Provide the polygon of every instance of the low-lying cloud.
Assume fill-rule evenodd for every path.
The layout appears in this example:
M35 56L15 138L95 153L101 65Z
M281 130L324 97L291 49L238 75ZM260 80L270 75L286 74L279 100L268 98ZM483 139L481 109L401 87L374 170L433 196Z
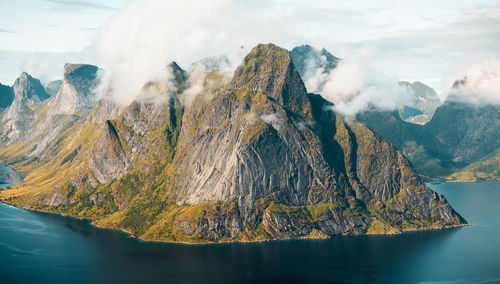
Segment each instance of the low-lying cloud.
M458 85L450 91L449 99L457 100L474 104L495 104L500 105L500 59L490 59L470 66L465 70L455 75L455 78L459 79L463 78L463 83Z
M398 79L386 75L380 70L370 63L370 58L373 54L369 49L363 49L355 54L345 57L328 75L327 80L321 92L324 97L335 104L334 109L339 112L348 115L354 115L370 106L374 106L384 110L391 110L396 108L402 103L408 101L410 94L407 88L401 87L398 83Z
M241 60L248 50L259 42L274 41L280 41L286 33L282 32L281 25L274 23L272 19L259 19L257 14L249 13L246 6L230 0L216 0L212 1L196 0L192 1L174 0L170 1L150 0L141 5L134 3L129 4L106 23L101 29L97 43L97 55L106 71L102 81L104 94L110 94L119 102L126 104L132 101L145 82L152 80L165 80L165 67L172 61L178 61L185 68L198 59L209 56L226 55L234 68Z

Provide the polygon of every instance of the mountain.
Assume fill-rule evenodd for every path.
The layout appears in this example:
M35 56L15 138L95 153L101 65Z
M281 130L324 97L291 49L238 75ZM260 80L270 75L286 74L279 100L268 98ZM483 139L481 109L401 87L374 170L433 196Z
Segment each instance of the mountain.
M56 80L49 82L45 87L45 91L51 96L53 96L58 93L61 88L62 84L62 80Z
M2 110L8 107L12 104L14 98L14 94L13 89L9 86L7 86L0 84L0 110Z
M327 77L330 71L336 67L340 61L340 59L334 56L324 48L320 50L308 45L302 45L294 48L290 51L290 55L301 77L304 81L309 92L320 93L327 81Z
M308 45L302 45L294 48L290 51L290 55L299 73L303 79L307 87L308 91L315 93L321 93L325 84L329 79L329 73L337 67L341 60L333 55L324 48L320 50ZM425 124L431 119L435 110L441 103L440 99L432 88L418 81L412 83L400 81L398 85L405 89L409 97L402 101L398 107L400 117L407 122L418 124Z
M500 148L497 151L487 156L482 158L480 161L472 163L447 177L447 180L451 181L464 182L476 182L495 179L500 179Z
M182 242L209 242L304 238L322 238L340 234L391 233L422 229L456 226L467 223L451 207L443 196L430 190L422 181L402 153L357 120L331 112L332 104L316 94L309 94L287 50L271 44L258 44L244 59L231 78L215 69L207 72L196 97L187 104L185 98L192 86L187 73L174 63L168 66L171 80L147 82L132 104L104 120L97 119L107 104L99 101L87 116L61 129L39 156L26 155L38 142L21 142L0 148L0 158L28 174L23 183L0 192L1 199L18 206L92 219L95 225L124 230L143 239Z
M228 57L224 55L216 57L206 57L190 65L188 70L192 70L193 69L197 66L202 66L206 71L217 70L227 70L231 68L231 63Z
M460 89L467 84L467 79L455 81L447 101L442 104L435 91L428 86L420 82L399 82L399 86L406 89L409 98L402 102L395 111L382 110L372 106L355 116L373 131L391 142L408 157L420 175L428 177L445 177L466 167L470 164L482 161L494 153L499 146L500 141L498 132L500 111L499 106L475 104L468 103L458 97ZM305 78L310 77L306 84L308 88L318 91L328 78L327 74L333 70L340 61L325 50L320 51L308 45L294 48L290 54L299 72Z
M434 90L428 86L420 82L409 83L401 80L398 85L405 87L409 94L410 94L409 99L398 107L400 117L404 120L413 123L420 124L424 124L430 121L436 109L441 103L440 99Z
M495 153L500 146L500 107L495 105L464 103L452 93L442 105L437 108L431 120L426 125L420 125L408 123L399 118L399 113L374 109L370 109L358 114L357 118L364 123L372 130L391 142L409 158L419 174L430 177L444 177L454 173L471 164L482 160Z
M38 79L32 77L25 72L22 72L19 78L16 79L13 85L14 98L10 106L4 111L2 119L3 136L11 142L16 142L23 139L30 134L33 130L32 122L35 115L35 110L42 102L50 97L45 91L42 85Z
M98 67L93 65L81 64L65 64L64 69L64 78L61 84L61 87L49 104L49 105L54 106L51 111L55 114L81 114L85 115L89 113L92 108L96 105L97 101L96 95L92 92L98 84Z

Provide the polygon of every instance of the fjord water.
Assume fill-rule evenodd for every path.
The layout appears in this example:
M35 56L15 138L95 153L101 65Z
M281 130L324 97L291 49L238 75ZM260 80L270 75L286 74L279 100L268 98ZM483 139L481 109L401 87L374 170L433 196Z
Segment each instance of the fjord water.
M106 283L113 282L138 283L145 282L189 283L300 282L356 283L360 282L393 283L500 283L500 180L479 183L446 183L430 187L445 195L454 208L466 218L472 226L451 229L417 232L388 236L341 236L326 240L307 240L207 245L184 245L141 242L122 233L94 228L86 221L50 214L27 211L0 203L0 283ZM4 187L18 180L9 179L9 168L2 166L0 182Z

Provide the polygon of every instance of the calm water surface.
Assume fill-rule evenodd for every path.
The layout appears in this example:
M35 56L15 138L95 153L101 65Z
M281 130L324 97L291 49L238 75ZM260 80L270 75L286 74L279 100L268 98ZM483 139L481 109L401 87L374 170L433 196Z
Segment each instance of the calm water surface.
M88 222L55 215L27 211L0 203L0 283L108 283L112 282L135 283L161 282L166 283L277 283L281 282L290 283L500 283L500 181L489 181L481 183L455 183L431 185L432 189L444 194L457 211L461 213L473 226L444 230L417 232L393 236L372 236L338 237L327 240L278 241L263 243L229 244L195 246L139 242L121 233L93 228ZM7 167L0 167L0 183L5 186L12 182L4 178Z

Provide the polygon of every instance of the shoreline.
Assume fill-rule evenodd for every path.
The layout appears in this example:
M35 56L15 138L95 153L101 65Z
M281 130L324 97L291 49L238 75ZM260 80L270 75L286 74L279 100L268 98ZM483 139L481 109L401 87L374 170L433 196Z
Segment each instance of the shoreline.
M77 220L81 220L88 221L90 226L98 229L119 232L126 234L127 238L134 239L141 242L154 243L188 245L211 245L218 244L241 243L259 243L277 241L302 240L317 240L330 239L339 236L380 236L399 235L407 233L416 232L448 229L460 227L473 226L467 223L464 224L450 225L439 227L434 227L418 229L409 229L394 233L376 233L368 234L370 233L358 234L342 234L325 237L302 237L290 239L274 239L252 240L241 240L219 241L193 242L177 241L173 241L154 239L147 239L139 237L132 232L122 228L101 226L94 223L94 219L79 217L64 213L48 211L49 210L21 207L20 207L8 202L8 201L16 197L11 197L6 200L0 198L0 203L15 207L19 209L48 214L53 214L58 216L71 218ZM17 170L6 163L0 161L3 164L22 176L21 183L22 183L27 174ZM439 183L454 182L464 182L477 183L489 180L483 180L474 182L466 181L453 181L443 180ZM18 183L15 183L3 188L7 188ZM500 180L500 179L491 179L494 180Z
M63 213L53 212L47 210L30 208L19 207L13 204L8 203L0 199L0 203L15 207L16 208L33 212L56 215L57 216L71 218L76 220L89 221L88 225L98 229L117 232L125 234L127 238L136 240L140 242L160 244L183 245L197 246L204 245L218 245L240 243L247 244L286 241L315 240L326 240L338 237L369 236L394 236L410 233L443 230L471 226L473 225L468 223L464 224L450 225L439 227L433 227L418 229L409 229L394 233L377 233L369 234L371 233L357 234L342 234L325 237L310 237L312 238L305 237L285 239L274 239L252 240L217 241L196 242L174 241L142 238L125 229L114 227L106 227L95 224L93 219L78 217Z

